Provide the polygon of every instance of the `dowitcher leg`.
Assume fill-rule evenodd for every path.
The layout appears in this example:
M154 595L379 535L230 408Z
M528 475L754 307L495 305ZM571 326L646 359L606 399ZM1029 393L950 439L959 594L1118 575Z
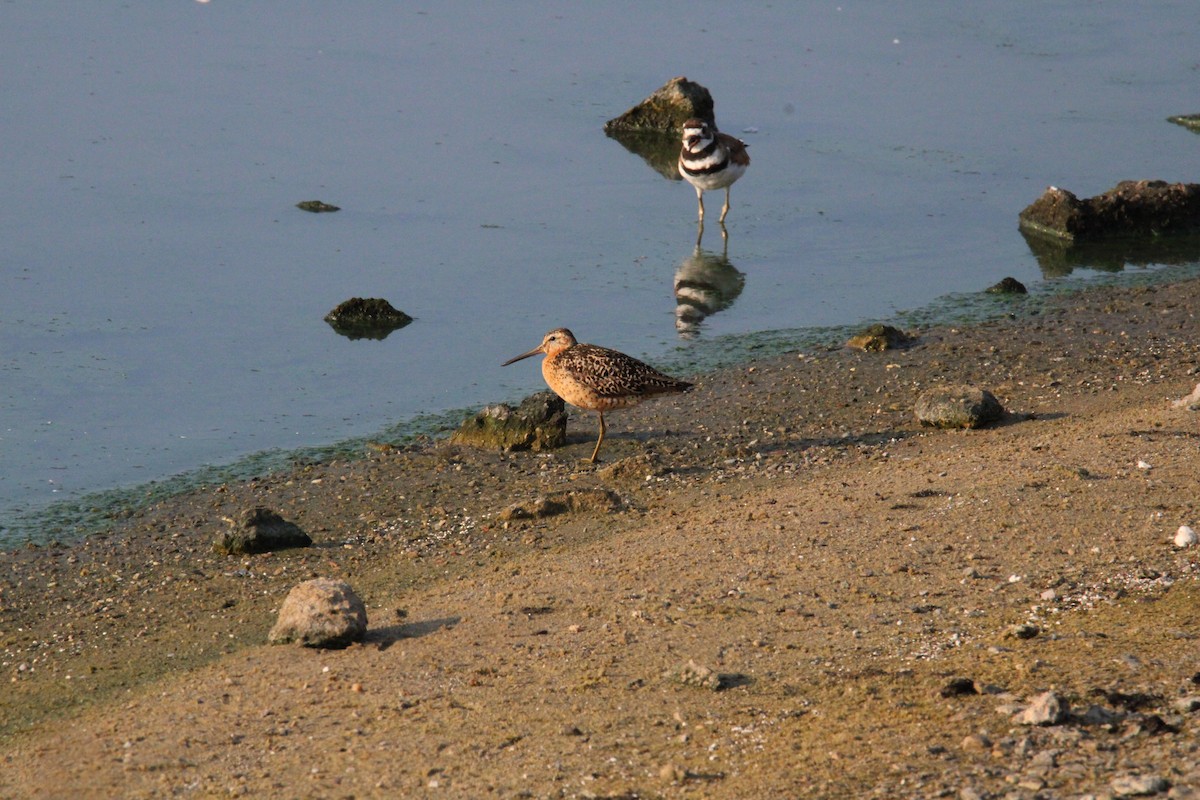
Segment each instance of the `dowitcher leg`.
M699 188L696 188L696 194L697 192L699 210L698 215L701 222L703 221L705 213L703 199L703 190Z
M726 194L725 201L719 221L719 222L723 224L726 216L730 208L730 187L726 187Z
M599 436L592 455L589 461L595 463L603 440L605 435L605 425L602 411L597 413L599 413Z

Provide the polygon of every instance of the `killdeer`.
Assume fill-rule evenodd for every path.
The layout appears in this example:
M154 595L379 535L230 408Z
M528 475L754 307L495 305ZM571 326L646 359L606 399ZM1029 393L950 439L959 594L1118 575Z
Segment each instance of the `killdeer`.
M597 412L599 416L599 436L590 460L595 462L605 435L604 411L634 406L653 395L682 392L692 388L692 384L663 374L641 361L618 351L589 344L578 343L571 331L565 328L558 328L547 333L538 347L504 362L503 366L539 354L547 356L542 363L543 376L550 389L565 401L581 408Z
M729 196L730 186L744 174L750 162L745 143L735 137L719 132L714 125L694 117L683 124L682 146L678 164L679 173L696 189L699 206L699 221L703 224L704 214L703 191L725 188L725 201L719 221L722 225L730 207Z

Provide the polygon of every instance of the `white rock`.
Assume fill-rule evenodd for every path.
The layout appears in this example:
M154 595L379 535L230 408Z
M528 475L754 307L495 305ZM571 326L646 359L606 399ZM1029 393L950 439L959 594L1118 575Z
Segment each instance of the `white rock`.
M1137 462L1137 468L1143 470L1148 470L1152 468L1152 465L1147 462L1143 460L1139 459Z
M1181 548L1190 547L1196 544L1198 540L1196 532L1190 527L1186 525L1181 525L1178 529L1175 535L1174 540L1175 545Z

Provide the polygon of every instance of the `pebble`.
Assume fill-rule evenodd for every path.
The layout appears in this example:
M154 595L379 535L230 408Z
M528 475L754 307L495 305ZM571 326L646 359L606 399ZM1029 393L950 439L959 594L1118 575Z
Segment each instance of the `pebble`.
M1192 528L1186 525L1181 525L1175 533L1174 542L1177 547L1184 548L1194 546L1197 542L1197 534Z
M1052 692L1046 692L1031 699L1028 707L1013 717L1014 721L1019 724L1040 726L1060 724L1067 718L1069 711L1067 702Z
M1114 794L1121 797L1136 796L1149 796L1166 791L1169 787L1168 782L1160 776L1152 775L1148 776L1134 775L1127 775L1114 778L1110 785Z

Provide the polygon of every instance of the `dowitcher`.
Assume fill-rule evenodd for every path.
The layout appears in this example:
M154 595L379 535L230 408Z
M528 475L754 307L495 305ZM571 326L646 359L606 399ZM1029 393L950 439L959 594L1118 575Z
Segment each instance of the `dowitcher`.
M565 401L580 408L597 412L599 416L599 436L589 462L595 462L605 435L604 412L633 406L654 395L687 391L693 384L663 374L644 362L620 352L595 345L578 343L571 331L565 328L558 328L547 333L538 347L504 362L503 366L540 354L546 355L542 363L543 377L550 389Z
M735 137L719 132L712 124L700 119L694 118L686 121L683 126L682 146L678 163L679 172L696 190L699 207L699 222L703 225L704 213L703 191L725 188L725 202L718 222L723 225L730 206L730 186L745 173L750 162L745 143Z

